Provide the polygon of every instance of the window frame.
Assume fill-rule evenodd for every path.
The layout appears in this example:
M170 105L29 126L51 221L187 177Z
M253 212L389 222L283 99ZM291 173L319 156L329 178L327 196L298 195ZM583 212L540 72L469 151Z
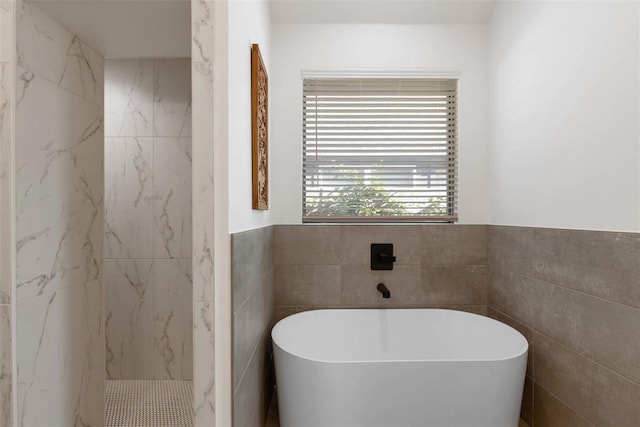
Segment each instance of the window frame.
M387 70L355 70L303 70L301 85L302 96L300 98L303 103L300 110L303 116L302 125L302 197L302 223L454 223L458 221L458 153L459 145L458 141L459 79L459 72L455 71L435 69ZM304 86L305 80L322 80L369 79L413 79L456 80L454 113L455 117L455 130L453 140L453 149L447 150L447 163L450 167L453 163L453 175L449 170L447 174L447 215L439 217L434 215L428 216L305 216L305 208L307 201L305 162L305 155L304 151L306 146L304 116Z

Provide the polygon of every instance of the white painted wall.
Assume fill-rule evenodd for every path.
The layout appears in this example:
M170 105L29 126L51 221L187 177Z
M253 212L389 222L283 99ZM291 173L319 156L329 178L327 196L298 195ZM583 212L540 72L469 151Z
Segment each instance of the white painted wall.
M252 209L251 134L251 57L250 51L252 43L259 43L262 57L270 77L275 74L272 70L270 57L271 31L269 8L266 0L229 1L228 65L229 73L228 79L229 109L228 115L229 131L229 232L234 233L261 227L271 224L271 211L258 211ZM275 188L270 184L271 196L270 204L272 209L275 201ZM276 120L271 111L270 125ZM279 143L270 139L271 147ZM273 162L270 167L271 172L274 167Z
M600 230L640 231L639 97L639 15L637 2L581 2L541 3L500 2L496 7L489 29L490 60L491 128L490 182L492 187L490 224Z
M302 70L349 68L394 69L418 68L456 70L460 72L459 93L459 215L461 223L484 223L488 222L487 151L488 144L487 83L487 31L485 25L459 25L437 26L357 24L317 25L274 24L272 30L270 89L271 113L271 201L273 222L279 224L301 224L302 198Z

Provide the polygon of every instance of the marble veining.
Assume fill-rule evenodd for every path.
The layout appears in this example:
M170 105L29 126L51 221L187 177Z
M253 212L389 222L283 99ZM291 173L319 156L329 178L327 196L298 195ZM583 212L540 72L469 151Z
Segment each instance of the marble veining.
M0 63L11 63L12 37L11 38L12 31L11 12L12 0L0 0Z
M39 75L52 82L59 82L65 67L67 52L74 36L56 23L36 6L22 0L17 3L17 66Z
M176 138L158 138L154 139L155 197L154 213L155 223L154 258L191 258L191 190L191 172L192 168L191 149L191 140Z
M191 188L191 138L178 136L184 129L184 121L190 123L190 62L180 59L106 60L106 92L107 138L105 147L106 179L105 258L105 281L107 289L107 377L111 379L189 379L193 377L191 243L192 239ZM152 136L155 128L172 129L176 136ZM164 114L154 115L154 100ZM174 115L180 110L179 119Z
M155 59L154 64L154 136L180 137L191 137L191 67L189 59Z
M18 302L17 308L18 383L19 425L27 427L41 425L103 425L103 412L104 372L102 367L104 354L102 304L102 287L100 279L89 283L63 289Z
M153 154L154 150L152 138L130 138L105 138L105 197L106 201L105 224L105 258L153 258L153 216Z
M84 98L95 105L101 106L103 102L102 96L103 90L103 60L99 54L76 36L70 33L54 21L36 6L24 1L19 1L17 9L17 65L51 82Z
M11 63L0 63L0 136L2 140L8 142L10 137L11 113L10 105L11 95L10 97L11 84L10 80L11 76Z
M192 9L192 95L193 111L192 126L193 178L193 280L194 374L194 426L204 426L215 425L215 369L214 286L213 235L214 227L213 220L214 216L213 141L214 130L213 125L213 59L215 2L206 0L191 1Z
M11 203L8 202L11 192L11 177L10 173L11 163L11 112L10 103L12 98L10 89L11 67L9 63L0 63L0 194L2 198L2 202L0 202L0 304L11 304L11 286L12 282L11 263L11 237L10 233L11 225Z
M212 65L213 43L213 2L210 0L195 0L191 2L192 28L192 62L207 64L210 71Z
M12 183L11 170L12 147L11 140L12 103L13 103L11 76L13 67L11 53L13 49L12 33L13 28L12 11L13 2L9 0L0 0L0 426L11 426L13 421L12 407L14 398L12 389L13 375L12 339L11 335L12 327L12 281L11 254L12 250L11 227L12 208L11 195L11 187Z
M192 149L193 155L193 217L194 301L213 301L213 216L214 212L213 175L213 126L211 118L213 114L213 76L210 64L193 62L193 103L194 107Z
M155 285L154 290L154 333L155 359L154 363L155 377L159 379L192 379L193 338L191 294L192 281L191 274L191 260L171 260L155 259L154 264Z
M154 379L153 363L149 363L153 354L153 260L147 259L139 259L133 260L123 259L121 260L105 260L105 276L109 281L106 290L106 341L105 345L106 373L107 379Z
M101 275L103 212L103 177L102 168L103 134L102 111L85 100L36 75L26 88L22 88L23 96L16 110L16 153L16 256L17 296L22 299L97 279ZM34 119L40 126L32 126ZM21 76L25 70L19 70Z
M192 359L193 359L191 298L191 259L154 259L105 260L105 276L109 284L106 290L106 379L193 379Z
M215 420L215 389L214 364L215 360L214 327L214 302L194 302L193 307L193 313L194 319L193 323L194 349L194 417L196 425L204 426L213 424Z
M15 142L16 298L16 339L17 388L16 393L17 411L14 415L17 425L26 427L48 425L101 426L104 421L104 323L102 274L104 189L103 156L104 149L102 57L82 41L52 20L35 5L19 0L16 4L17 24L16 57Z
M0 426L10 426L12 418L12 365L11 342L11 305L0 305Z
M153 137L153 60L140 60L136 59L114 60L109 59L105 64L105 72L108 77L105 81L105 91L107 95L105 99L105 133L107 137Z
M99 105L102 105L104 89L102 82L104 81L104 66L102 58L92 49L76 36L73 36L67 51L67 60L65 63L63 71L58 81L59 85Z
M29 87L35 76L32 72L22 69L16 69L18 75L16 82L16 94L18 95L15 102L17 108L21 103L25 97Z

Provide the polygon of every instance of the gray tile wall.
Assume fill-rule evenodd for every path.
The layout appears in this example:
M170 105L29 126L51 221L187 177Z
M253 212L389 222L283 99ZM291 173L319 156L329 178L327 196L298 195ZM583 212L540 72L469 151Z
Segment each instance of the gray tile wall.
M483 225L279 225L275 227L275 316L279 319L295 312L318 308L377 307L445 307L486 314L488 277L487 268L487 227ZM370 266L370 243L393 243L397 260L392 271L371 271ZM383 299L376 289L378 282L384 282L391 291L391 299Z
M640 416L640 234L492 226L489 230L489 259L490 281L488 297L488 314L517 328L526 336L531 345L522 416L532 427L571 426L639 426Z
M640 411L640 234L581 231L474 225L392 225L311 225L289 226L280 225L233 236L235 425L254 425L265 409L265 385L271 386L269 330L274 321L295 312L318 308L379 307L446 307L486 314L520 330L531 344L521 417L532 427L583 426L638 427ZM393 271L370 271L369 247L374 242L393 243L398 260ZM382 280L393 292L390 300L383 300L374 288Z
M232 290L233 312L233 348L234 390L233 417L235 426L250 427L261 427L265 425L266 416L273 390L272 351L270 333L273 324L274 294L273 282L274 272L274 226L258 229L232 235Z

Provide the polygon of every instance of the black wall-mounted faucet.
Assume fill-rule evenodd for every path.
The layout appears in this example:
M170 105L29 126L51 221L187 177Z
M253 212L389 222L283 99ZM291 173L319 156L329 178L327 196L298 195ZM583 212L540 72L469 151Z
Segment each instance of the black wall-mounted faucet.
M383 298L388 299L390 298L390 292L386 285L382 283L379 283L377 286L377 290L382 294Z
M383 244L375 243L371 245L371 270L393 270L393 263L396 263L396 258L393 254L393 244Z

